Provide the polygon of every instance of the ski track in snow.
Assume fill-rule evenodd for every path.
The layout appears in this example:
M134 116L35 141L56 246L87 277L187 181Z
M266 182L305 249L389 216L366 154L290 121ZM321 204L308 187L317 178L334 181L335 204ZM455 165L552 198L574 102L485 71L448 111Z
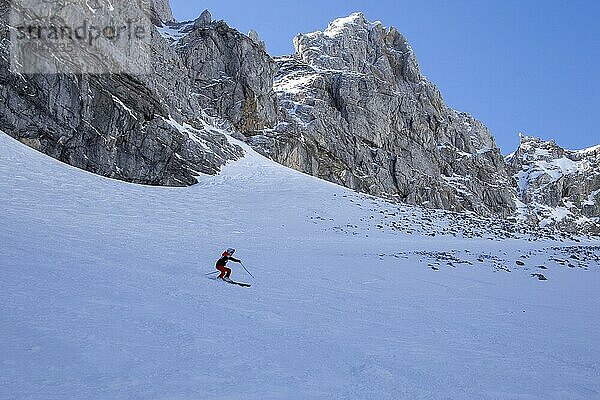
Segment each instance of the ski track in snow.
M445 236L430 237L418 232L422 221L414 220L415 234L380 229L368 218L390 205L277 165L248 150L248 157L226 166L219 177L202 176L199 184L189 188L145 187L102 178L54 161L0 133L0 389L0 399L525 399L600 399L600 268L596 259L568 267L553 260L569 257L552 247L599 245L598 241L570 243L548 241L494 240ZM253 280L233 263L233 279L253 283L250 289L206 279L223 249L231 245L257 279ZM469 263L444 263L429 254L452 253L453 257ZM487 257L497 257L511 273L493 267ZM547 282L530 277L533 272L544 272ZM514 266L515 259L523 259L525 266ZM485 262L476 262L485 253Z

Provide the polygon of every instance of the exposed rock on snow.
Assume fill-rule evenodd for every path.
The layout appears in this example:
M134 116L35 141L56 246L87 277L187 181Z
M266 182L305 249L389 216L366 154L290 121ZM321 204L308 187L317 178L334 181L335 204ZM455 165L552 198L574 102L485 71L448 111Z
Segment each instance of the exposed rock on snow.
M332 22L325 31L299 35L294 41L296 52L295 56L277 59L280 68L274 85L280 105L286 116L274 129L266 130L250 138L250 143L261 152L290 167L363 192L423 206L459 211L472 210L481 215L508 215L512 213L514 195L502 157L492 137L483 124L466 114L449 109L435 86L421 75L414 53L404 37L394 28L387 29L380 23L370 23L360 12Z
M544 281L548 279L542 274L540 273L534 273L536 274L531 274L532 277L536 277L539 279L537 280Z
M600 232L600 160L600 146L578 151L566 150L557 145L554 141L544 141L535 137L521 136L521 142L518 150L506 159L514 177L518 190L519 218L542 227L556 227L562 230L574 232Z

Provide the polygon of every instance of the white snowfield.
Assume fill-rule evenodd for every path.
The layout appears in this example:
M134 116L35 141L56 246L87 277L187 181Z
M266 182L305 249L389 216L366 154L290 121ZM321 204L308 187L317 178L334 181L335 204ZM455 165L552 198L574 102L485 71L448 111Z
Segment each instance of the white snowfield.
M472 239L449 229L453 221L444 215L386 203L284 168L253 153L225 167L221 176L201 178L201 184L188 188L145 187L106 179L62 164L0 134L0 399L128 399L376 399L562 399L600 399L600 271L598 241L566 242L490 238L479 233ZM204 274L213 271L216 260L227 246L238 248L236 253L257 279L252 279L235 263L233 278L253 284L249 289L205 278ZM538 280L537 272L549 280Z

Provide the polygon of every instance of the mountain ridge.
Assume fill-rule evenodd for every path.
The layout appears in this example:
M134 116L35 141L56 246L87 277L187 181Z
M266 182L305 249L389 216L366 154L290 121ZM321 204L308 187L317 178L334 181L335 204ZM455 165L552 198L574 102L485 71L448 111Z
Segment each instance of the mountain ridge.
M362 12L332 21L325 30L294 37L295 55L272 58L256 32L242 34L222 21L213 21L208 9L193 21L176 22L166 0L140 2L126 12L136 14L145 13L155 26L151 43L153 58L151 73L144 77L119 74L78 79L65 75L52 78L10 74L6 28L3 32L3 52L0 58L0 128L23 142L62 161L99 174L136 183L182 187L196 183L198 173L216 174L226 162L242 157L242 150L232 145L219 133L221 128L251 145L255 150L284 165L355 190L404 203L461 212L471 211L486 217L514 218L523 223L540 225L542 219L529 217L539 208L520 186L516 170L524 165L502 155L487 127L469 114L448 108L436 86L421 74L416 56L406 38L395 28L368 21ZM575 215L586 216L544 226L574 232L580 230L598 232L598 197L590 195L597 189L597 181L591 181L587 198L573 203ZM32 108L31 88L44 100L46 91L59 100L58 104L39 102ZM584 175L568 174L571 187ZM563 186L545 186L559 192ZM83 96L89 86L91 95ZM536 204L546 204L537 197ZM73 105L83 102L84 108Z

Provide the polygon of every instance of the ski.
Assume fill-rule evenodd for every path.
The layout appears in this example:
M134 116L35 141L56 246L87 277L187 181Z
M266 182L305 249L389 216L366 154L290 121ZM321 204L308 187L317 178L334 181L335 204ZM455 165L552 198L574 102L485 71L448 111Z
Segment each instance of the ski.
M206 278L212 280L217 281L215 280L220 280L224 282L236 285L243 287L251 287L251 284L240 282L224 279L220 279L216 277L208 277Z
M251 284L239 282L234 281L230 280L224 280L225 282L236 285L243 287L251 287Z

